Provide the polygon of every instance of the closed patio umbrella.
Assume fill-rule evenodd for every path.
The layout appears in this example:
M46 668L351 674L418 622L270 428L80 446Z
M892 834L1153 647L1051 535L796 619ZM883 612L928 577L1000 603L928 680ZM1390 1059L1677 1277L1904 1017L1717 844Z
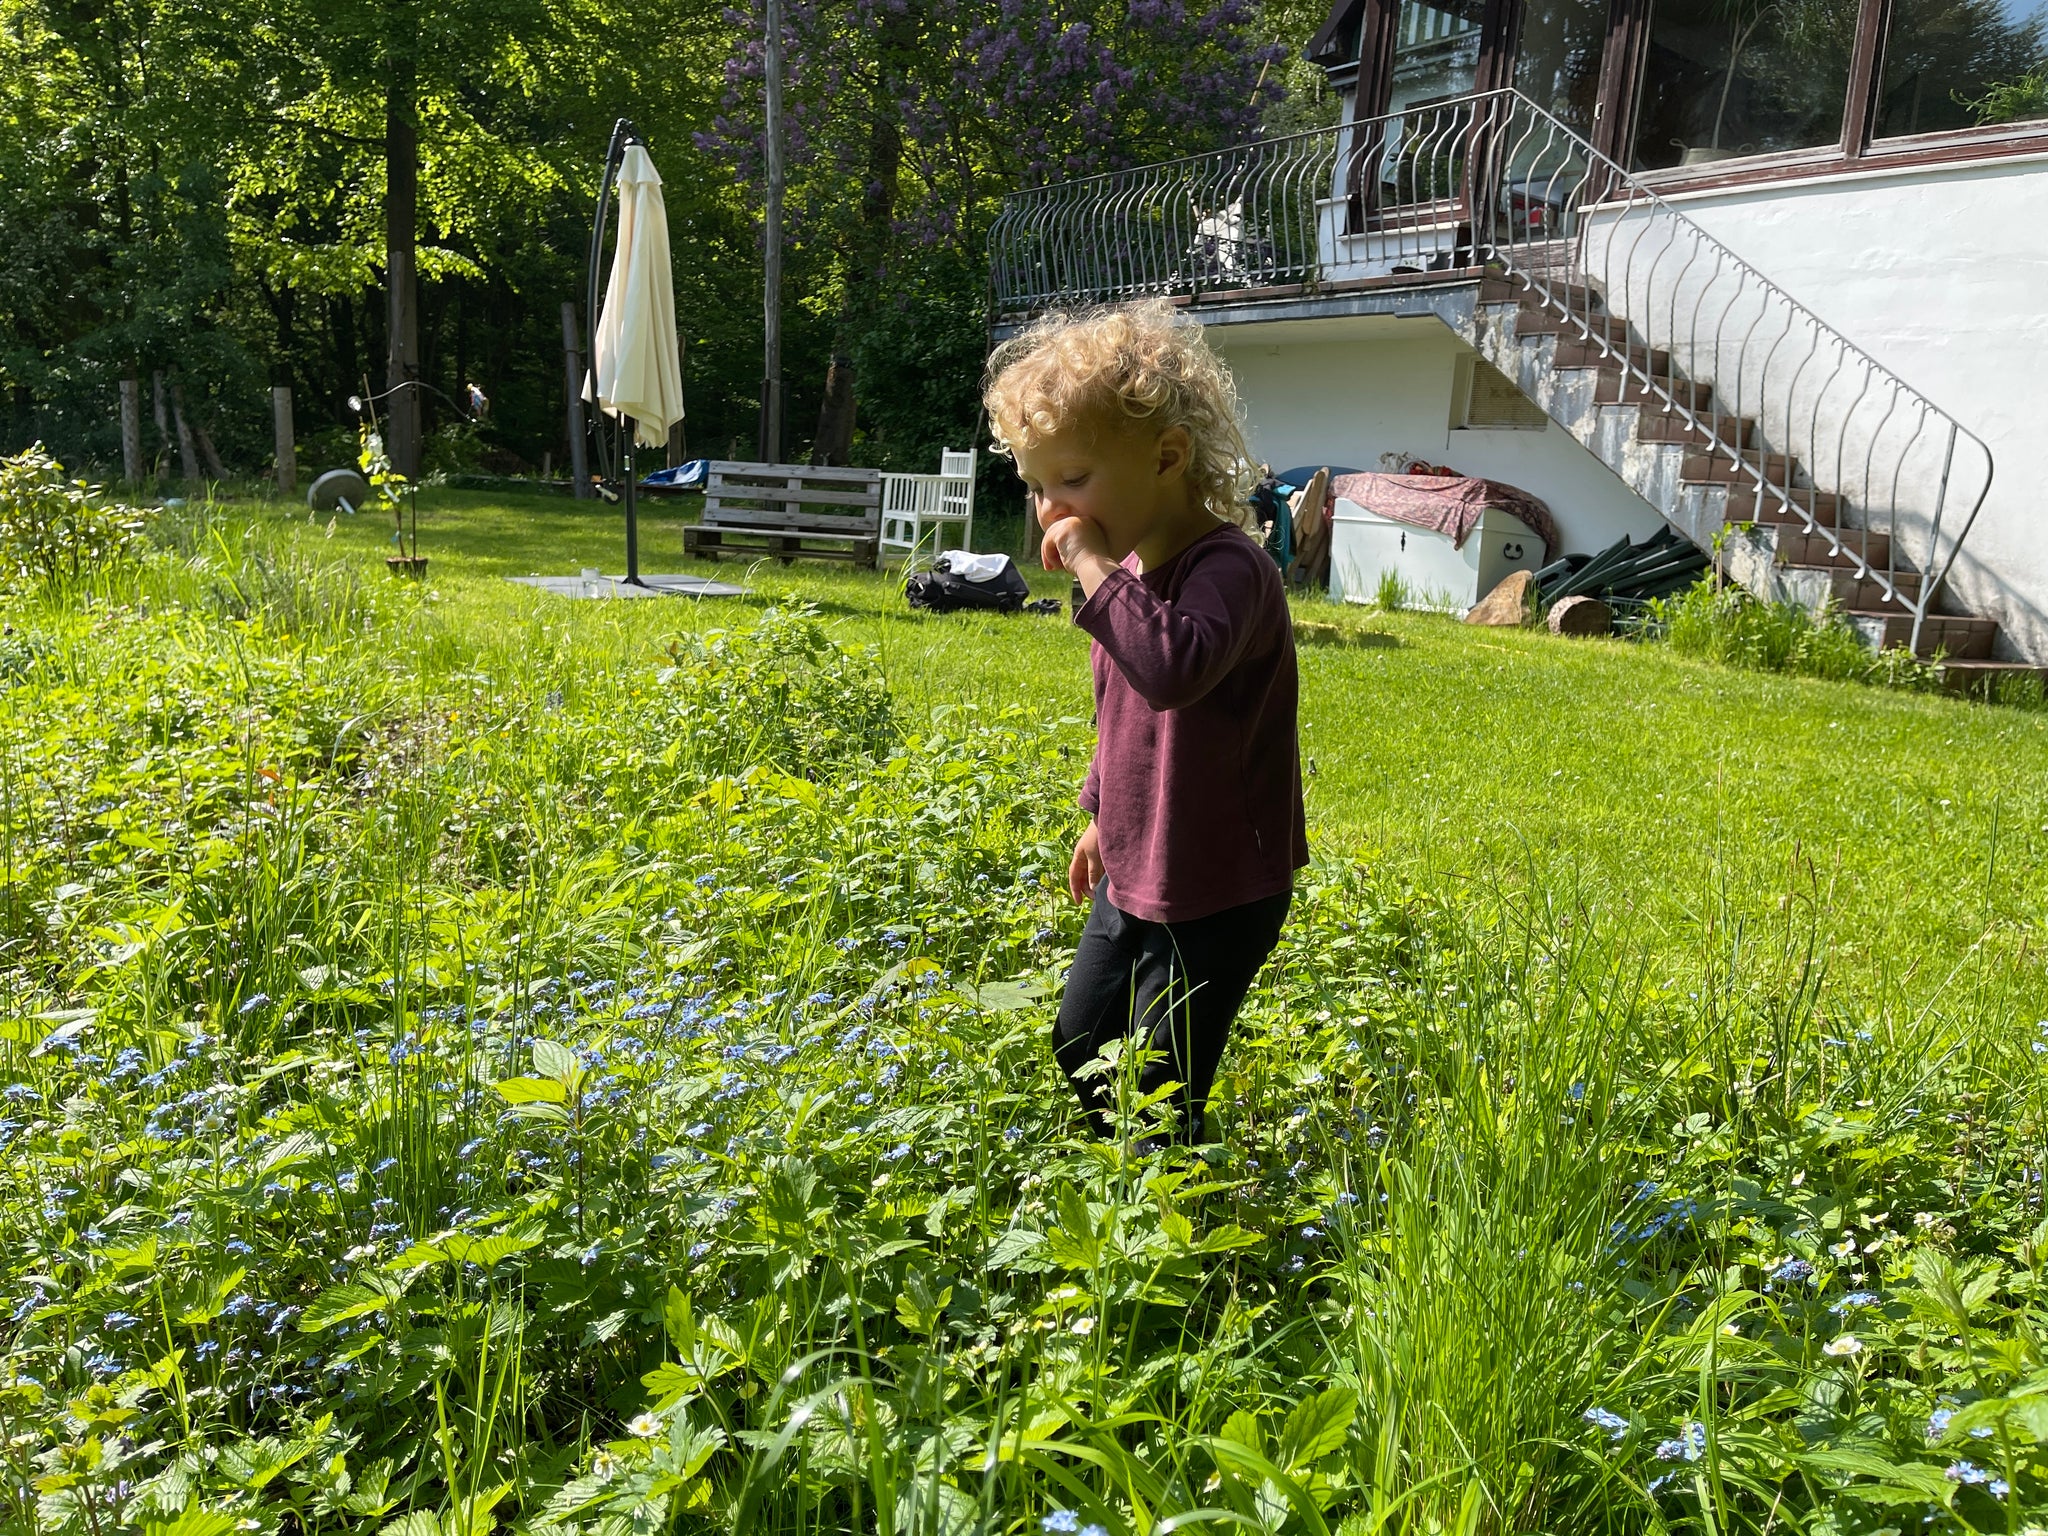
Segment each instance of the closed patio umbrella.
M592 368L584 393L624 425L623 488L627 527L627 580L638 582L634 444L656 448L666 443L670 427L684 415L668 229L660 179L643 143L624 121L614 133L607 169L615 166L619 200L619 229L608 284L592 340ZM592 277L600 255L607 189L601 189L592 249Z

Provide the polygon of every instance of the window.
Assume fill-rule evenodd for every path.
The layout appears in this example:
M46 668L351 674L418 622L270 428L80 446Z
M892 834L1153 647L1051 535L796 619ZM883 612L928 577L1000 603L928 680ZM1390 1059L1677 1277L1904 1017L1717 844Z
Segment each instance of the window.
M1390 112L1468 94L1476 89L1483 5L1480 0L1441 0L1436 5L1404 0L1398 13Z
M1705 164L1736 157L1837 144L1841 137L1858 7L1856 0L1653 0L1639 100L1633 160L1636 169Z
M1510 379L1483 359L1469 353L1460 358L1454 389L1451 424L1454 429L1490 429L1543 430L1549 425L1549 416Z
M2048 120L2048 0L1895 0L1885 46L1874 133L1881 137Z

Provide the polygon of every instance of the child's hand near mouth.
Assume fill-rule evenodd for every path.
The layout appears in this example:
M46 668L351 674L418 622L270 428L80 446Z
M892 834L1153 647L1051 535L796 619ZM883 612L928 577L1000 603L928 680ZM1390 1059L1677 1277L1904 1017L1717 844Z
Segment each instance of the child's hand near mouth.
M1057 517L1046 530L1041 543L1041 562L1048 571L1066 570L1081 575L1080 567L1091 557L1111 564L1107 538L1102 527L1091 518L1078 515Z

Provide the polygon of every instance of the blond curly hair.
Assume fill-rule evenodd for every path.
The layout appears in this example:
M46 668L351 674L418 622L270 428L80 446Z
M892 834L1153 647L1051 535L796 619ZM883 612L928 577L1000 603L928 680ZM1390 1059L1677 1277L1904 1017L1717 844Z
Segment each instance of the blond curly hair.
M1254 477L1232 375L1207 344L1201 323L1161 299L1044 316L991 354L983 390L997 454L1012 455L1077 422L1147 425L1162 432L1178 425L1188 432L1192 445L1187 477L1207 512L1242 528L1252 528L1254 514L1246 499Z

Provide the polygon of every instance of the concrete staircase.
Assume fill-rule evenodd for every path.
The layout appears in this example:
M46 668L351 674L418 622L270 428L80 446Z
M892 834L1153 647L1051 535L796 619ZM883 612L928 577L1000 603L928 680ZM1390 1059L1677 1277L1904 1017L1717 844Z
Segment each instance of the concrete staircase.
M1758 449L1756 422L1719 417L1719 446L1674 408L1675 401L1701 412L1711 403L1710 386L1688 380L1661 350L1647 354L1656 389L1624 371L1599 342L1631 343L1630 356L1641 361L1645 348L1624 317L1607 313L1598 292L1579 286L1564 296L1569 316L1542 302L1517 277L1496 274L1484 277L1465 340L1696 545L1708 550L1725 527L1722 566L1727 576L1762 599L1838 609L1874 648L1904 648L1912 638L1913 614L1869 574L1887 568L1892 557L1887 536L1855 526L1855 511L1833 492L1818 487L1798 461ZM1940 660L1950 686L1980 691L2007 675L2043 674L2043 669L1995 658L1999 626L1989 618L1933 611L1922 622L1915 653ZM1899 567L1892 578L1901 591L1917 596L1920 574ZM1754 471L1787 495L1797 508L1760 494ZM1837 547L1813 525L1835 531Z

